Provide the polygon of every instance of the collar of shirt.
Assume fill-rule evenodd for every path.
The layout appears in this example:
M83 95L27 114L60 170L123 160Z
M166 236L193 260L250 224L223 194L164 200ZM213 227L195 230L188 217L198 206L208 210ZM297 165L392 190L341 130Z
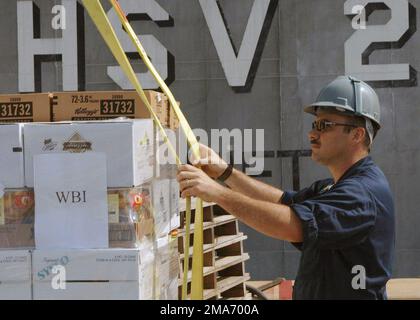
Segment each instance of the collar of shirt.
M374 164L373 163L372 159L370 156L366 156L366 157L361 159L355 163L349 168L344 173L337 182L336 184L345 179L349 177L357 174L357 173L362 171Z

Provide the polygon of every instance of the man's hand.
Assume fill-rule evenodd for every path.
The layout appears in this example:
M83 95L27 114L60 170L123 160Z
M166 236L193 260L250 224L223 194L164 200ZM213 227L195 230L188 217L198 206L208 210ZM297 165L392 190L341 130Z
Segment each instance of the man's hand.
M210 148L202 144L201 143L199 147L201 159L197 161L198 160L191 160L191 163L195 165L200 167L210 177L215 179L221 176L226 169L228 165L217 153Z
M180 189L182 198L191 197L198 197L205 201L210 202L217 202L217 200L221 195L224 191L225 188L215 181L209 177L206 173L199 169L190 165L179 165L178 170L177 179L180 185Z

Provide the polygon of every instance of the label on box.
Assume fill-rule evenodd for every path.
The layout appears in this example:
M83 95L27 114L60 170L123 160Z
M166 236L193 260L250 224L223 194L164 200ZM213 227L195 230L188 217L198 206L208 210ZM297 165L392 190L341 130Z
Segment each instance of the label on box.
M50 284L55 275L51 272L54 265L63 265L66 269L66 280L71 282L78 281L139 281L139 266L144 262L140 260L139 249L81 249L47 250L37 250L32 251L33 265L32 269L34 282L43 281Z
M30 281L31 277L31 253L27 250L0 250L0 283L14 282L23 281Z
M52 98L53 112L53 121L73 121L96 120L103 120L121 117L132 118L151 118L150 112L135 91L88 91L84 92L60 92L54 93ZM164 126L169 126L168 106L166 97L161 93L149 90L145 90L145 95L155 113Z
M0 95L0 122L6 123L27 122L47 122L51 120L50 107L50 95L47 93L35 93L33 94L22 94Z
M108 194L108 222L111 223L118 223L119 221L119 195L117 194Z
M34 157L34 178L35 204L35 235L36 247L41 249L54 248L108 248L108 216L106 170L106 154L89 152L81 154L75 153L64 153L42 154Z

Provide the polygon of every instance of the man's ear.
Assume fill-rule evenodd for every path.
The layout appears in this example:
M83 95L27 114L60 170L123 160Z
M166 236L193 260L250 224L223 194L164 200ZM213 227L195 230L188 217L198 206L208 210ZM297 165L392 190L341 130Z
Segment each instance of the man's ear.
M365 129L360 127L358 127L353 130L353 133L354 131L353 138L354 142L359 143L359 142L363 142L367 133Z

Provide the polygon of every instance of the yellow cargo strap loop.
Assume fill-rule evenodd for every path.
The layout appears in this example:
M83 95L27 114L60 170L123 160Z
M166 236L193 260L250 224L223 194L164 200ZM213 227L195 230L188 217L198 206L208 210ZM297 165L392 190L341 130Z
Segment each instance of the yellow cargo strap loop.
M181 164L180 160L168 138L165 131L158 118L147 99L131 65L113 29L99 0L82 0L84 6L88 12L100 33L129 80L150 112L154 121L162 134L164 141L168 144L170 152L175 156L177 164ZM139 40L133 30L121 8L116 0L109 0L116 11L124 28L130 37L137 49L143 61L163 91L168 97L170 104L179 120L182 129L195 158L200 159L199 145L185 117L179 107L173 95L152 64ZM202 200L197 198L195 213L195 226L193 250L193 258L191 288L191 299L198 300L203 300L203 213ZM184 272L182 292L182 299L186 299L188 278L189 242L189 238L191 210L191 198L187 197L187 203L186 222L184 242Z

